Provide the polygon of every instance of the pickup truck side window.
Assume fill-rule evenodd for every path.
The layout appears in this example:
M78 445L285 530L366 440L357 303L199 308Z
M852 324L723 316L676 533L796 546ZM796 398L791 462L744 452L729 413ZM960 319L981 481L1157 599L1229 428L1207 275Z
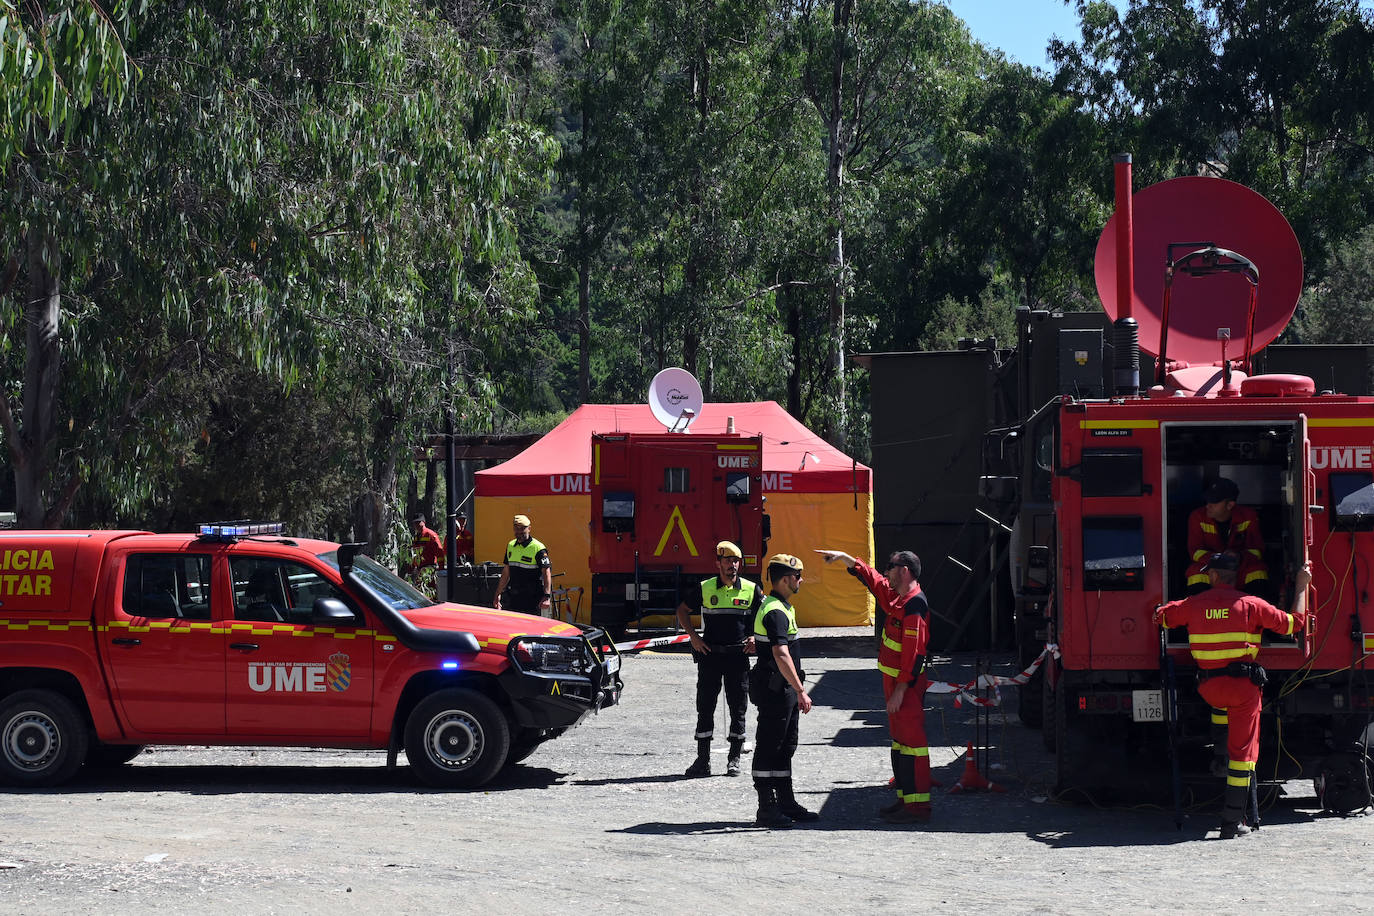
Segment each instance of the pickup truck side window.
M263 557L231 557L230 563L235 599L235 618L239 620L310 624L313 603L319 598L337 598L353 611L360 626L362 618L354 601L312 568L298 563Z
M180 618L194 620L211 620L211 564L208 555L179 554L132 554L126 561L121 609L129 616L157 618Z

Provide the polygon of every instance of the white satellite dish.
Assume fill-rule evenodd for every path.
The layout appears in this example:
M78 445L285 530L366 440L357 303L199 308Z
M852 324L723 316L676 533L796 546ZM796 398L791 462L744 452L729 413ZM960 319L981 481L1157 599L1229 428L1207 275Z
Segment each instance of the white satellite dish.
M655 418L671 432L686 432L689 425L699 414L703 405L703 394L699 383L691 373L684 369L670 366L658 372L653 379L648 392L648 404Z

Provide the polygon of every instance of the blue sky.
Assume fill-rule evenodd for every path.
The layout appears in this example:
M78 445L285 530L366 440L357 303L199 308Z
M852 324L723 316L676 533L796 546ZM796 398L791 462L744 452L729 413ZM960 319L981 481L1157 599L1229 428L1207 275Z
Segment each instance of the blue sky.
M966 22L974 39L989 47L1001 49L1009 58L1028 66L1045 68L1049 66L1045 51L1052 36L1074 41L1079 37L1078 20L1072 6L1060 0L944 0L945 4L960 18Z
M974 39L989 47L1001 49L1008 57L1024 65L1049 69L1045 50L1051 37L1056 35L1065 40L1076 40L1079 36L1077 16L1071 5L1059 0L942 0L955 14L966 22ZM1367 10L1374 8L1374 0L1362 0L1361 6ZM1118 7L1124 6L1124 2L1117 2Z

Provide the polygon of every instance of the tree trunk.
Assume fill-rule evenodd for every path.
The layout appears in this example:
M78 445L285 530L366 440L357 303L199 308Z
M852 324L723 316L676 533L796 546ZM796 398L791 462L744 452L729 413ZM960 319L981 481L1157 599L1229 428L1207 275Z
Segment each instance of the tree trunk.
M832 31L833 49L830 92L829 153L827 183L832 251L830 268L832 276L828 321L830 328L830 390L834 403L834 422L828 422L829 432L827 439L842 451L847 445L847 417L844 367L845 353L846 266L844 244L845 213L844 196L844 174L847 139L846 135L843 91L845 58L853 12L853 0L836 0L833 9Z
M590 403L590 350L591 346L590 331L591 320L590 307L591 257L585 231L583 229L578 271L578 335L579 349L578 394L579 404Z
M76 490L69 484L57 506L47 506L47 493L56 428L55 415L61 364L60 320L60 298L61 258L54 237L34 227L27 236L29 295L25 306L26 344L22 423L7 431L15 477L17 522L23 528L55 527L60 521Z
M792 358L787 383L787 409L789 414L795 418L801 419L801 368L802 364L801 327L801 305L799 297L791 287L784 287L782 292L785 303L788 332L791 339Z
M396 438L398 427L395 406L390 398L383 398L378 405L379 414L374 427L371 449L373 455L368 483L367 522L369 530L367 534L368 553L375 557L384 545L390 533L392 509L397 486Z

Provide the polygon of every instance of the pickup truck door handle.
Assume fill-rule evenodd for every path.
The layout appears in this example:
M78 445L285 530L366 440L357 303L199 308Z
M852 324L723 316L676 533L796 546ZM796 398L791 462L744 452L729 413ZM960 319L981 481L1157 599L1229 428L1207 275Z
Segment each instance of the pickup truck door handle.
M116 637L112 639L112 644L120 646L136 646L141 645L141 640L137 638L125 637Z
M259 649L259 645L255 643L231 643L229 646L230 649L245 651L255 651Z

